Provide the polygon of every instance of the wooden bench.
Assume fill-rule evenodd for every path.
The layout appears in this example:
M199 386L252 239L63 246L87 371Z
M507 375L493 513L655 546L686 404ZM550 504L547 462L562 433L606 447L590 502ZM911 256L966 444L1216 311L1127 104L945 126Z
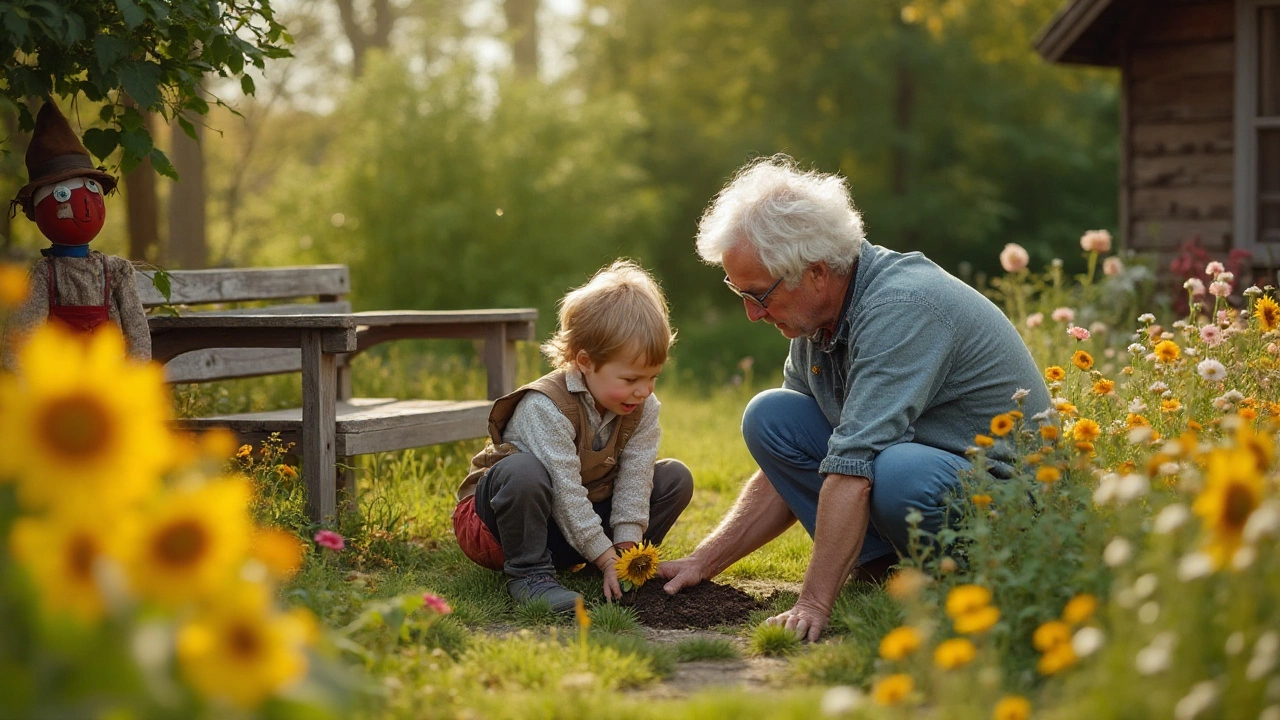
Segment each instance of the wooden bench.
M171 272L171 293L167 302L144 273L137 274L137 286L145 307L184 306L178 316L159 314L149 318L154 360L164 363L167 382L192 383L294 372L302 373L302 408L178 420L178 427L198 432L213 427L229 427L243 442L258 443L276 433L286 442L297 442L307 494L307 513L317 522L334 516L337 509L338 459L367 453L391 451L487 436L487 417L492 400L515 389L515 341L535 339L537 311L529 308L446 311L353 312L344 297L349 291L349 270L342 264L254 269L221 269ZM428 400L351 397L350 359L382 341L417 338L462 338L483 341L482 357L487 371L487 399ZM259 307L230 307L234 304L265 301L275 303ZM348 481L348 501L353 499L354 489Z

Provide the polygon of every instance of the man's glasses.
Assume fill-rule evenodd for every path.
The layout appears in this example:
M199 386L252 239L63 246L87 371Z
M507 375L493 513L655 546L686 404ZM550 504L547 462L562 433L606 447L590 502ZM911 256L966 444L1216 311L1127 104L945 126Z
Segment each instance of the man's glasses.
M726 274L724 281L725 285L736 295L762 308L767 309L767 300L769 296L778 286L782 282L782 278L777 279L770 288L761 295L757 295L753 293L742 290L733 284Z

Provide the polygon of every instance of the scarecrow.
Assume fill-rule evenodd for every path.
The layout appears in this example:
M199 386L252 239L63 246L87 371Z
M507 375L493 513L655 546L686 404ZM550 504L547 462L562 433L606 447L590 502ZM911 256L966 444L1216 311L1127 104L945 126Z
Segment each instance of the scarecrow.
M51 243L31 270L31 295L10 317L3 344L3 367L12 370L16 362L16 349L24 337L43 322L56 322L79 332L90 333L109 322L120 327L130 358L150 360L151 346L147 320L135 287L133 264L127 259L90 250L88 245L102 229L106 216L105 195L115 190L116 180L100 168L95 168L87 151L56 104L47 100L39 111L25 161L30 180L11 202L11 214L19 207Z

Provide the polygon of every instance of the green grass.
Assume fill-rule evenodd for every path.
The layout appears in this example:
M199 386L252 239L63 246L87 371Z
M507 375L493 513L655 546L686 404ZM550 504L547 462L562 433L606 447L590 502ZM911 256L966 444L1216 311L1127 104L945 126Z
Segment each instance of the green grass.
M741 655L736 645L727 638L695 637L677 643L675 647L676 658L681 662L688 662L700 660L727 660L738 659Z

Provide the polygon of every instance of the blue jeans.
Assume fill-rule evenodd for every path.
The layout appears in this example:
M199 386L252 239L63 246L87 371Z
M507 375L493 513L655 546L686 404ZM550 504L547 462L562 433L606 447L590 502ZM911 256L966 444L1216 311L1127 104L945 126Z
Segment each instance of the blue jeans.
M812 538L815 528L819 492L826 478L817 471L828 450L828 441L834 430L812 397L792 390L770 389L755 396L745 410L741 429L748 449L773 486ZM918 527L935 534L945 523L948 500L960 490L959 472L971 466L969 460L937 448L904 441L886 448L874 458L874 479L870 499L870 523L856 564L860 566L893 553L905 554L909 546L909 526L904 518L914 509L924 517Z

